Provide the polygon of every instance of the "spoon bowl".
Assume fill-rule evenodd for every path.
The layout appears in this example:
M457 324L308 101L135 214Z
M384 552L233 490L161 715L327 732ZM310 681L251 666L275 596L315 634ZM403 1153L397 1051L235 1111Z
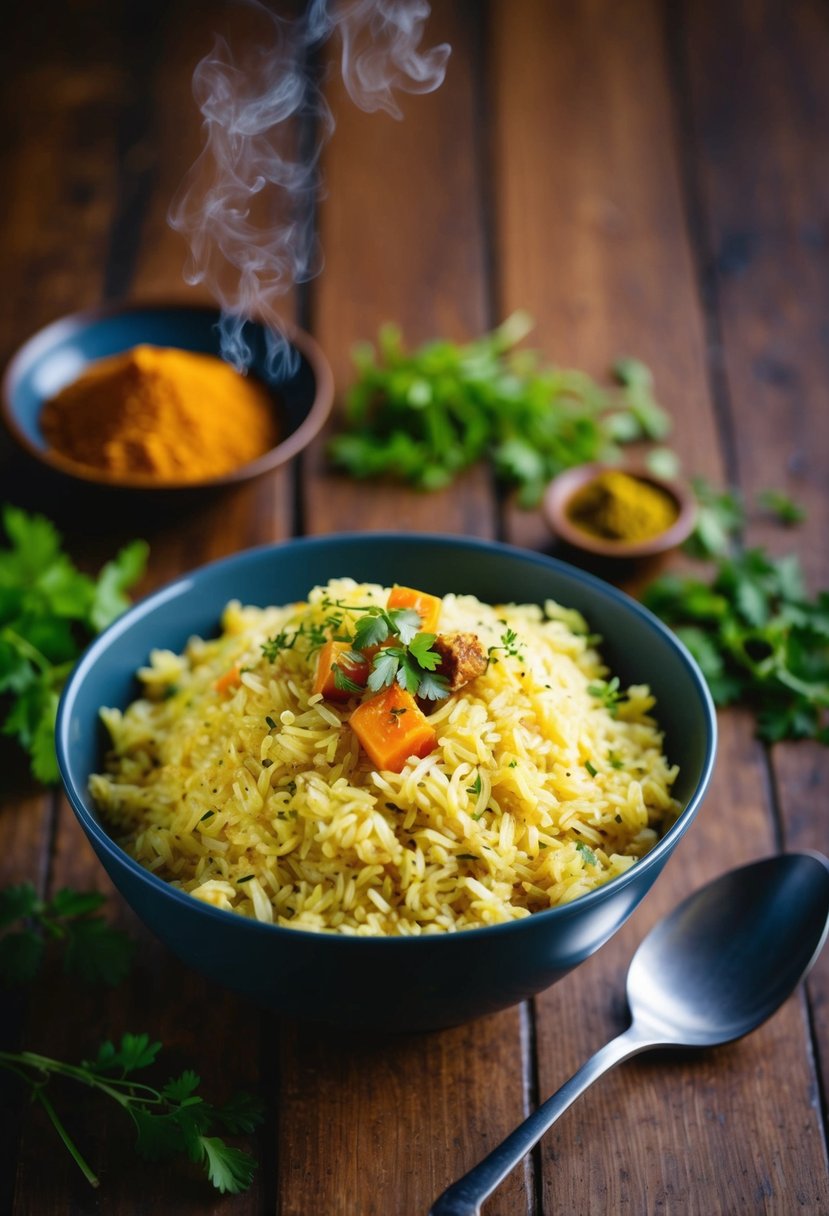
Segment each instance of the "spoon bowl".
M816 852L775 856L728 872L691 895L647 934L635 954L627 974L627 998L632 1020L628 1029L603 1047L478 1165L447 1189L432 1206L429 1216L479 1216L481 1204L567 1108L600 1076L616 1064L649 1049L671 1047L708 1047L728 1043L754 1030L780 1007L815 963L829 933L829 860Z

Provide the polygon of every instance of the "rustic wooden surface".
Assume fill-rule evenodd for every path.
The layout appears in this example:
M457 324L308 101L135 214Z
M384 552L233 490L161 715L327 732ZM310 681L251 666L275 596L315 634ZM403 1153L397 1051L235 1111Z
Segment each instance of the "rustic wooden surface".
M754 495L768 486L787 490L809 508L806 524L788 534L753 516L748 538L779 552L797 548L813 589L829 585L829 412L826 397L829 327L829 18L818 0L728 5L627 0L440 2L427 36L454 46L446 82L433 96L404 98L404 121L356 110L332 77L328 92L338 127L322 161L327 191L317 219L327 264L320 278L285 298L285 314L312 329L330 356L340 391L349 384L349 347L394 318L413 342L441 333L462 340L522 306L538 320L533 340L550 358L602 376L620 351L650 363L687 470ZM91 1192L43 1119L10 1086L0 1085L0 1213L274 1212L286 1216L415 1216L624 1023L623 980L629 958L648 926L684 894L728 867L782 848L829 848L826 799L829 752L813 745L759 746L744 714L723 713L717 774L697 822L645 905L600 954L534 1002L444 1033L369 1041L279 1021L180 967L112 897L113 917L141 939L134 976L116 991L93 998L52 971L26 995L2 999L0 1042L80 1058L102 1037L142 1028L165 1041L172 1061L194 1065L217 1097L242 1083L260 1090L269 1114L253 1145L262 1165L247 1195L221 1198L180 1167L148 1168L132 1157L129 1129L83 1098L72 1109L72 1127L103 1183ZM233 10L192 0L57 4L22 7L0 51L3 144L0 148L0 359L46 321L104 299L183 295L181 239L166 226L167 204L199 147L199 117L190 98L191 70ZM766 1026L738 1045L693 1057L665 1056L627 1064L587 1093L485 1206L487 1216L552 1213L780 1213L829 1211L826 1134L829 1081L829 956L824 956L807 985ZM271 538L384 526L494 536L549 552L553 545L539 518L496 496L481 469L434 497L331 477L320 441L293 466L184 517L146 521L153 559L142 591L204 561ZM67 885L109 889L62 796L33 787L7 747L0 754L0 883L30 879L45 893ZM0 447L1 498L53 509L79 561L96 562L136 529L73 524L71 504L53 501L8 447Z

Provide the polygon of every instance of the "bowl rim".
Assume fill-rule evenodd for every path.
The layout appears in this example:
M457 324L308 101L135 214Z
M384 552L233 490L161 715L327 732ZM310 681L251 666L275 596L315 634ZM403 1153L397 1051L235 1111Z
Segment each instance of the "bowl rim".
M641 873L663 864L662 858L671 852L694 820L710 783L716 759L718 730L715 706L702 672L680 639L643 605L607 581L561 560L498 541L431 533L384 532L349 532L294 538L256 546L204 563L138 600L90 643L77 662L62 691L57 714L55 740L61 778L71 807L99 856L102 851L134 877L161 895L192 911L196 902L199 912L222 923L246 926L241 932L288 935L288 941L337 941L345 949L392 949L402 941L421 944L407 949L450 948L436 944L468 939L467 931L399 936L349 935L266 923L203 903L142 866L118 845L87 806L88 791L79 790L72 777L69 731L77 691L100 655L132 625L168 601L188 592L202 576L219 568L230 571L236 566L272 559L286 548L309 550L323 546L361 544L373 541L401 545L424 544L446 549L501 553L571 577L593 590L606 595L640 616L674 648L699 693L707 729L704 757L696 785L682 812L653 848L625 872L571 902L535 912L528 917L475 928L474 936L521 932L524 925L563 922L630 885Z
M653 473L639 462L615 463L608 461L595 461L565 469L546 486L542 501L542 510L549 526L559 537L574 548L605 557L631 558L652 556L666 552L682 543L691 534L696 518L696 503L690 488L679 478L666 478ZM662 490L672 498L677 507L677 518L668 528L647 539L638 541L620 541L594 536L571 521L566 511L567 504L576 492L595 478L607 471L623 472L638 480L644 481Z
M253 479L286 463L307 446L323 427L333 408L335 389L332 367L319 343L306 331L290 321L280 320L279 325L288 341L305 359L312 371L315 389L314 398L308 413L296 430L255 459L216 477L193 480L156 479L142 474L113 474L81 464L47 447L33 443L20 425L13 404L13 394L24 369L55 343L95 323L142 312L167 312L213 314L218 319L221 311L218 305L204 301L187 301L178 297L163 298L156 297L108 303L63 315L41 327L18 347L7 364L0 381L0 415L11 437L32 458L56 471L92 485L146 491L190 491L225 487ZM266 321L252 316L253 323L267 328Z

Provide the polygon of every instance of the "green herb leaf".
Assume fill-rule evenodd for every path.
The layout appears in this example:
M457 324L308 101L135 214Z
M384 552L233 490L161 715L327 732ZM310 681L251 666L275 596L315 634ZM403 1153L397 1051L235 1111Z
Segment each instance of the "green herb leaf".
M199 1145L203 1151L206 1170L209 1180L220 1193L239 1193L249 1188L256 1170L256 1161L250 1154L229 1146L221 1138L200 1136Z
M823 743L828 742L827 715L829 704L829 590L809 599L796 556L792 555L777 560L760 548L730 554L731 536L724 552L711 552L707 546L699 552L714 563L709 583L692 578L672 576L656 580L645 591L644 602L673 628L697 660L718 705L740 702L755 712L758 734L769 742L785 739L811 738ZM709 498L719 500L713 490Z
M29 755L33 775L42 782L53 783L59 775L54 748L54 726L60 691L73 665L88 641L127 606L125 591L143 572L148 547L141 541L128 546L93 579L79 571L62 549L61 537L50 521L7 505L2 511L2 522L9 545L0 549L0 693L5 697L0 709L2 732L14 738Z
M495 330L464 346L436 340L408 353L396 328L382 327L375 349L364 343L353 351L357 377L346 399L344 429L329 442L328 453L333 464L356 478L389 477L405 481L425 491L447 487L462 470L487 458L501 481L517 487L519 504L534 507L549 479L564 468L615 454L617 438L663 437L669 427L667 417L654 401L649 371L631 359L618 366L621 387L604 390L581 372L543 366L532 351L512 349L533 324L526 314L516 313Z
M806 517L806 510L784 493L770 489L762 492L758 496L758 503L767 509L784 525L791 526L801 523Z
M595 854L583 841L578 841L576 844L576 848L583 857L587 864L592 865L597 865L597 859Z
M352 646L357 651L362 651L374 646L379 645L388 639L391 629L389 618L385 612L379 611L375 614L368 613L360 618L356 624Z
M80 892L69 889L60 890L50 902L40 901L30 883L0 891L0 979L8 986L30 981L45 959L47 941L53 941L62 947L64 968L91 983L116 984L126 975L131 962L134 944L126 935L110 927L102 917L93 915L105 899L99 892Z

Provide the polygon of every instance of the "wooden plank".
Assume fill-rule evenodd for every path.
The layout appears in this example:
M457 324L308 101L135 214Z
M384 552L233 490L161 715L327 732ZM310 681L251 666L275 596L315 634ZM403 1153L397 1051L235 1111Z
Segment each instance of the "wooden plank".
M829 415L826 408L827 347L825 326L829 257L824 226L829 189L829 170L825 154L829 99L826 65L829 41L823 6L809 0L800 0L782 9L771 3L715 11L707 4L690 8L685 44L694 140L692 149L698 177L713 295L716 299L723 344L723 363L740 486L751 511L748 541L779 555L796 551L812 592L829 587L829 554L825 541L829 520ZM772 764L785 848L829 850L829 830L819 794L829 785L829 749L799 743L774 746ZM829 958L824 954L810 983L824 1097L829 1091ZM757 495L768 488L785 491L806 508L807 520L793 532L774 524L757 506Z
M557 360L600 374L620 351L637 355L652 367L660 395L676 420L673 440L689 471L722 480L725 464L706 375L706 321L699 307L694 251L688 234L664 31L655 4L553 6L529 2L520 6L495 5L489 45L495 95L494 172L502 314L524 305L538 317L538 336ZM696 1209L694 1196L704 1195L710 1208L713 1168L726 1182L725 1211L751 1210L773 1174L775 1195L804 1188L822 1197L819 1124L811 1103L803 1011L795 999L776 1022L741 1047L714 1088L706 1081L707 1104L689 1100L709 1066L671 1060L670 1066L632 1065L601 1081L542 1143L544 1208L587 1211ZM624 1023L624 971L636 944L655 918L715 873L774 849L771 803L750 721L736 714L722 717L717 777L696 823L653 893L618 937L591 961L538 1000L539 1094L545 1097ZM783 1157L775 1120L761 1116L779 1087L786 1087L797 1127L809 1129ZM511 515L510 535L542 546L546 537L537 520ZM734 1129L733 1139L722 1136L722 1125Z
M110 214L108 200L112 186L113 115L122 98L123 77L107 66L110 39L105 31L82 33L68 13L56 13L54 21L29 20L20 12L15 23L16 37L4 39L0 77L0 124L6 134L0 154L0 262L4 270L4 288L0 296L0 359L4 360L38 327L97 298ZM0 832L0 886L32 881L40 891L44 888L54 813L54 796L32 784L24 758L7 742L2 746ZM21 1112L28 1104L4 1072L0 1076L3 1127L10 1129L0 1142L0 1211L12 1211ZM0 498L40 507L37 490L17 451L9 443L0 462ZM0 1038L10 1048L20 1043L29 999L6 994L0 1004ZM78 149L78 133L84 131L89 143Z
M465 341L488 327L486 264L475 107L474 45L476 18L458 3L437 6L427 25L423 45L446 41L453 47L446 78L439 91L425 97L400 96L405 117L399 122L383 112L362 113L345 94L336 65L329 95L337 126L323 159L324 196L320 214L320 233L325 268L310 288L314 331L331 360L340 397L353 380L350 351L357 342L373 341L382 323L396 322L410 348L436 336ZM415 495L408 488L367 482L358 486L343 476L327 476L323 440L315 444L309 462L305 511L308 532L372 530L431 531L491 535L495 520L486 474L478 468L463 478L457 490Z
M715 419L706 396L704 324L696 304L695 270L685 224L682 184L658 20L637 3L612 4L594 0L577 5L493 4L489 54L493 120L490 175L498 250L496 311L500 317L525 307L537 322L527 341L551 363L583 369L605 384L614 361L623 354L640 358L653 370L657 395L674 420L673 443L688 473L719 475ZM512 510L507 517L510 537L531 547L548 548L552 541L539 513Z
M261 1011L186 969L145 933L111 888L66 803L60 805L53 856L50 860L50 889L96 887L113 896L108 906L115 920L141 939L137 961L129 980L113 992L79 999L75 984L51 973L35 988L24 1030L26 1044L68 1060L91 1054L101 1039L143 1029L164 1042L171 1073L192 1065L202 1075L205 1093L219 1101L241 1086L256 1089L259 1077L269 1071L260 1054ZM189 164L199 119L193 103L183 104L182 81L188 83L205 33L192 8L177 5L167 26L160 22L153 48L163 59L158 78L146 81L143 116L134 93L112 105L112 123L118 127L119 105L129 104L129 126L137 133L135 144L121 147L121 177L100 187L98 224L92 236L82 234L87 248L94 252L111 226L116 232L116 259L104 279L145 298L182 294L180 240L167 229L166 214L171 195ZM213 501L196 504L186 516L150 516L142 530L151 542L151 563L145 590L207 560L290 530L291 474L281 473ZM180 1163L149 1171L133 1154L130 1124L101 1111L101 1099L79 1100L70 1090L62 1095L69 1124L93 1166L101 1170L107 1211L136 1211L136 1201L150 1210L161 1205L182 1212L204 1212L212 1199L208 1185ZM88 1211L89 1191L73 1163L50 1138L53 1134L37 1111L28 1110L23 1120L14 1207L0 1204L4 1211ZM264 1136L255 1149L263 1165L249 1194L221 1200L222 1212L256 1211L267 1203L269 1143ZM77 136L62 131L55 109L43 108L42 125L61 140L70 165L76 153ZM104 543L110 548L134 533L135 517L128 513L127 520L114 520ZM120 82L119 66L129 63L130 48L127 43L107 48L110 76ZM155 166L146 216L136 205L136 191L148 166ZM114 158L98 136L87 154L94 165L110 165ZM59 199L67 188L67 175L55 157L55 195ZM89 269L74 268L77 281L100 291ZM84 1011L81 1017L54 1018L55 1007ZM229 1037L235 1044L231 1053L213 1051L212 1045ZM49 1171L42 1168L44 1142L51 1147ZM128 240L123 230L129 218L138 230ZM55 73L60 87L67 69Z
M404 98L405 117L399 125L383 113L364 114L354 108L335 83L330 90L337 126L323 162L326 191L320 222L325 268L311 295L314 331L332 360L340 391L350 382L348 352L353 342L373 337L382 321L396 320L413 343L439 334L461 339L481 331L487 324L484 237L479 209L480 185L475 154L474 16L466 5L452 3L436 6L424 36L430 45L446 40L454 47L445 84L432 96ZM523 1115L521 1014L516 1008L456 1030L371 1043L287 1027L281 1042L280 1069L284 1089L280 1112L279 1211L297 1216L313 1211L333 1215L425 1212L439 1192L506 1134ZM494 517L485 473L476 470L452 493L419 496L404 488L372 485L358 487L326 474L320 444L307 468L305 521L311 532L384 528L489 534ZM506 1215L531 1208L531 1182L525 1171L518 1171L488 1210Z

